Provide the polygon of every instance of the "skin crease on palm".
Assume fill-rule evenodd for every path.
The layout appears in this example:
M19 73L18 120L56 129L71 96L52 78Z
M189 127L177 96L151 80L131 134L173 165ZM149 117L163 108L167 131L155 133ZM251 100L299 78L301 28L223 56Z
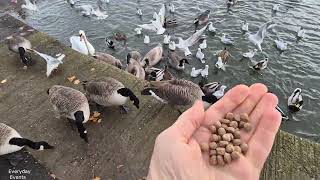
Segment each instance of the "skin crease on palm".
M267 87L262 84L255 84L249 87L244 85L239 85L228 91L224 97L205 111L201 101L197 101L192 107L182 114L174 124L163 132L157 137L150 165L149 173L147 179L150 180L173 180L171 179L182 180L258 180L264 164L271 150L275 136L280 126L281 120L281 115L275 108L278 103L278 98L274 95L268 92ZM248 113L250 117L250 121L254 128L248 133L243 133L241 139L248 143L249 149L245 156L241 155L240 159L234 161L223 167L209 165L209 153L201 152L199 144L203 142L209 142L210 131L207 127L225 116L227 112L240 113Z

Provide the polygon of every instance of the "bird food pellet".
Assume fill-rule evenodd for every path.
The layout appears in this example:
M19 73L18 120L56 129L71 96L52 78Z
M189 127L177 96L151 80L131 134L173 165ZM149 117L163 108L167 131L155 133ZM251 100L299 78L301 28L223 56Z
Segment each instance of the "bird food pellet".
M209 154L210 156L217 155L217 151L215 150L210 150Z
M248 122L249 122L249 117L247 113L242 113L240 116L241 121Z
M240 115L236 114L235 114L233 119L238 122L241 121Z
M210 142L209 145L210 149L211 149L215 150L218 146L216 142Z
M224 160L222 155L218 155L217 158L217 164L221 166L224 166L225 164Z
M200 146L201 150L205 152L209 151L209 144L207 143L201 143Z
M225 134L226 134L226 130L225 129L221 127L221 128L218 129L218 134L221 136Z
M212 133L216 133L217 129L216 126L212 125L211 127L210 125L210 130Z
M216 149L218 155L224 155L225 153L225 148L219 147Z
M240 158L240 153L237 151L233 151L231 154L232 161L233 160L235 160Z
M238 126L238 122L236 121L231 121L229 125L230 127L237 128Z
M252 125L249 123L245 123L244 125L244 129L246 132L250 132L252 128Z
M246 153L248 150L248 145L245 143L243 143L240 145L241 151L244 155L245 153L246 155Z
M227 124L222 124L222 126L221 127L225 129L229 127Z
M229 133L228 134L224 134L222 137L223 140L229 142L231 141L231 137Z
M240 153L241 153L241 149L240 146L234 146L234 151L236 151Z
M232 141L233 145L238 146L241 144L241 140L239 139L233 139Z
M213 165L217 165L218 164L217 160L217 156L214 155L210 157L210 164Z
M226 130L228 133L234 133L235 131L236 130L232 127L227 127Z
M214 124L215 127L216 125L216 128L220 128L221 127L221 123L218 121L217 120Z
M234 146L232 144L228 144L226 147L226 152L228 153L232 153L234 150Z
M240 131L239 130L235 130L235 133L234 131L233 135L235 139L240 139Z
M230 143L227 141L220 141L219 143L219 147L225 147Z
M230 122L230 120L226 119L221 119L220 122L224 124L229 124Z
M211 141L216 142L220 141L221 139L221 137L219 135L215 134L214 133L211 137Z
M225 153L224 156L224 160L226 164L227 164L231 163L232 159L230 154L229 153Z
M241 121L239 124L239 128L243 128L245 123L246 122Z
M231 120L235 119L234 118L234 114L229 112L228 114L227 112L226 119Z

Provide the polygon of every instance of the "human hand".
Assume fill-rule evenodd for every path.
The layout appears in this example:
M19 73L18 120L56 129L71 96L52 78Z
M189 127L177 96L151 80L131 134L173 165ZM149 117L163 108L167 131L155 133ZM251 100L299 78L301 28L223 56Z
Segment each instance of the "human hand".
M255 84L249 87L242 85L237 86L227 92L223 98L209 108L205 113L202 102L198 101L189 109L183 113L173 125L164 131L157 137L149 169L148 180L165 180L172 179L195 180L257 180L265 162L271 150L275 136L279 128L281 121L281 115L275 108L279 101L276 96L267 92L266 86L259 84ZM209 156L208 152L201 152L200 144L204 142L208 143L211 133L208 127L225 116L228 112L249 114L253 129L248 133L241 134L242 140L248 144L249 149L245 156L241 155L240 158L225 166L213 166L209 164Z

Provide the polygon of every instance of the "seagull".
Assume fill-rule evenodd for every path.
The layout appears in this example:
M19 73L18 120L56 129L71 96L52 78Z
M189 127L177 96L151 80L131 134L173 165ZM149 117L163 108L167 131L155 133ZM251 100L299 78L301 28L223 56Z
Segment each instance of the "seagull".
M254 34L249 34L249 38L248 36L250 42L251 42L258 47L258 48L262 53L262 50L261 45L267 32L267 30L275 26L276 25L271 22L273 21L270 21L260 26L259 30Z
M287 50L287 43L282 40L279 38L276 40L275 41L277 49L281 50L279 51L283 51Z
M169 7L169 11L170 13L174 13L175 12L175 8L174 4L171 4L170 2Z
M169 35L164 35L164 39L163 42L166 46L167 45L170 43L171 36Z
M260 61L255 63L252 67L253 69L259 71L264 69L267 68L268 60L267 56L266 58Z
M77 8L81 11L81 12L83 16L87 17L91 16L91 15L94 10L95 9L91 6L93 5L89 5L85 4L86 5L82 5Z
M213 94L217 99L221 99L224 95L225 93L225 89L228 88L224 85L221 85L219 89L214 92Z
M198 77L201 73L202 69L197 69L194 67L193 67L190 75L192 75L190 76L195 78Z
M35 50L31 49L32 52L34 52L40 56L44 59L45 59L45 60L47 64L46 73L47 77L49 77L51 75L52 71L56 70L60 64L63 64L63 61L62 61L65 56L64 54L61 55L57 58L55 58L46 54L41 53Z
M142 34L141 30L143 29L141 28L136 28L135 27L134 32L135 30L137 35L141 35Z
M169 49L173 51L176 49L176 46L174 41L170 41L169 44Z
M242 28L241 26L242 31L246 32L250 31L248 29L249 24L246 20L242 22Z
M201 48L198 48L198 50L196 54L197 59L198 59L203 63L205 63L204 56L204 54L201 50Z
M156 19L150 22L152 23L139 25L138 26L144 29L151 30L157 32L158 35L162 34L167 30L162 26L164 26L165 20L165 9L164 5L163 5L159 12L159 14L155 13L154 12L154 17Z
M221 42L224 44L229 45L233 45L234 43L233 38L229 37L224 33L223 33L221 38Z
M96 16L98 20L99 19L106 19L108 17L107 12L103 9L102 5L102 1L100 0L97 1L97 6L98 6L96 10L93 10L92 8L91 14Z
M73 0L67 0L70 5L73 6L75 5L75 1Z
M249 51L250 52L243 53L242 56L246 58L250 58L249 59L253 58L255 54L258 50L256 49L252 50L251 48Z
M137 8L135 9L137 9L136 14L140 16L144 15L143 14L141 9Z
M150 42L150 38L147 34L146 36L145 34L144 41L145 44L149 44Z
M205 65L205 67L206 68L202 69L201 74L201 76L205 78L208 77L209 73L208 69L209 71L209 65Z
M280 5L281 4L274 4L272 10L276 12L277 11L279 11Z
M111 40L107 38L106 37L105 42L108 48L113 49L115 49L114 42Z
M217 29L214 27L212 22L209 22L208 25L208 31L212 33L215 33Z
M205 38L202 43L199 45L200 49L206 49L207 47L207 43Z
M297 37L300 38L304 38L305 34L305 29L301 26L297 33Z
M179 43L175 46L177 47L182 50L183 50L186 56L188 56L192 55L192 54L189 49L190 46L192 46L199 41L199 40L207 28L208 25L205 26L201 29L195 32L192 36L185 40L184 41L181 37L177 38L179 39Z
M21 8L30 10L31 11L37 11L38 9L35 3L33 3L29 0L25 0L25 3L27 4L23 4L22 3Z

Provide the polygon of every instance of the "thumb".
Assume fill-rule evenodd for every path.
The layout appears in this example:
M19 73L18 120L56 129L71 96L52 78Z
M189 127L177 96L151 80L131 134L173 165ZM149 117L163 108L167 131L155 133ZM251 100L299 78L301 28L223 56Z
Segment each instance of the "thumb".
M193 134L200 126L204 120L205 119L205 115L204 111L203 102L201 101L196 101L194 105L189 109L182 114L178 119L171 127L170 129L176 132L173 134L177 134L179 137L177 138L180 138L187 143Z

